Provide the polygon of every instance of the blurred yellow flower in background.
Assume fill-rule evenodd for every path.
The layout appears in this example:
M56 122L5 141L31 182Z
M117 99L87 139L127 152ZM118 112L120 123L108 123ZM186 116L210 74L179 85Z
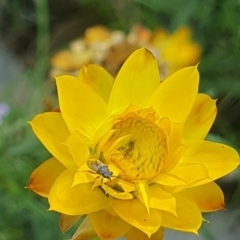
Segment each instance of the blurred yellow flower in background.
M50 74L52 77L68 73L76 75L78 70L85 64L94 63L102 66L103 67L114 76L116 76L123 63L133 51L140 47L144 47L151 51L155 56L161 71L161 78L164 79L172 73L181 68L193 65L200 61L201 49L200 45L192 40L192 31L187 27L181 27L171 34L162 28L152 31L141 25L137 24L132 27L130 32L126 34L122 31L111 31L105 27L99 25L86 29L84 36L74 41L69 44L69 49L57 51L51 60L52 68Z
M223 144L204 140L216 116L216 101L204 94L198 94L199 74L196 66L179 70L161 82L157 62L149 50L142 48L133 53L124 64L115 79L102 68L96 65L84 65L77 76L61 76L56 78L60 109L37 115L30 123L35 134L53 156L37 168L32 174L27 187L42 196L48 198L50 209L61 213L60 226L63 232L72 226L81 217L85 217L72 239L91 239L97 236L101 239L116 239L124 235L128 240L141 239L162 239L164 228L196 233L202 223L202 212L209 212L224 209L224 199L221 189L213 181L234 170L239 164L239 154L232 148Z
M200 60L201 50L200 45L192 40L191 32L189 28L185 27L181 27L171 34L167 33L167 31L163 29L159 29L154 32L151 42L152 45L157 48L160 53L162 58L168 66L168 70L170 74L184 67L190 66L196 64Z

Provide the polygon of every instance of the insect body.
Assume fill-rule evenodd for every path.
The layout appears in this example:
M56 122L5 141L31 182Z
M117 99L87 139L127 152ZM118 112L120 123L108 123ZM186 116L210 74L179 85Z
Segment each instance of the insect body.
M110 171L107 165L102 162L98 160L88 160L87 162L87 166L93 171L97 173L103 177L108 179L112 179L111 178L113 174L114 173Z

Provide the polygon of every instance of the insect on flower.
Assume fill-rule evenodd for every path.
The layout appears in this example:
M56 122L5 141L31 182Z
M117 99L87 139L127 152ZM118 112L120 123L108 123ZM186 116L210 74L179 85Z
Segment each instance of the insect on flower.
M102 162L99 160L88 160L87 162L87 166L92 170L100 175L105 178L110 179L111 179L111 178L113 174L114 173L110 171L107 165Z
M98 174L103 177L102 180L102 184L103 182L103 178L106 178L110 180L111 182L111 178L113 174L114 173L110 171L107 165L102 162L99 160L88 160L87 162L87 166L93 171ZM107 194L107 191L105 191L105 194ZM109 187L109 184L108 185ZM94 188L94 185L93 186Z

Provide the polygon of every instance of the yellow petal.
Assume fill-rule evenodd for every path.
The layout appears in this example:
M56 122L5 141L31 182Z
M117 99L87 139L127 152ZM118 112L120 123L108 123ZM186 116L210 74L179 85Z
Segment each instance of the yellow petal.
M88 148L87 142L88 142L85 136L84 136L80 133L76 131L74 131L66 141L65 143L69 150L76 164L76 165L80 166L86 162L90 155L89 146Z
M68 230L79 220L81 216L77 215L78 216L71 216L63 214L62 213L59 220L59 224L60 230L64 233Z
M112 120L112 118L109 118L99 129L96 134L95 140L93 141L93 145L96 146L97 155L100 155L103 147L112 135L116 130L112 129L111 129L113 125Z
M216 100L211 99L210 97L204 94L198 94L194 104L193 108L190 113L185 124L183 132L183 138L200 139L204 139L208 133L215 119L217 112L216 104Z
M199 140L200 141L188 140L184 140L184 145L190 146L182 157L180 161L187 163L196 163L204 165L207 168L209 176L212 180L214 180L223 176L234 170L240 163L239 156L237 152L232 148L226 145L219 143L212 142ZM211 182L206 180L203 183Z
M156 110L160 117L168 117L172 122L177 123L181 123L185 121L191 110L193 106L198 90L199 78L199 74L196 66L192 67L188 67L180 70L174 73L169 77L163 81L155 92L153 96L152 103L153 108Z
M171 128L170 133L168 139L168 158L164 166L164 172L167 172L174 168L176 166L184 152L185 152L187 148L185 146L181 145L182 137L182 133L184 125L182 124L177 124L171 123Z
M107 198L102 191L98 188L91 189L92 185L91 183L85 183L77 185L72 187L72 185L76 171L72 169L68 169L59 175L51 189L48 200L49 200L50 208L49 210L54 210L62 213L68 215L82 215L97 211L106 208L108 204Z
M164 130L167 134L169 137L171 130L171 123L168 118L164 118L166 117L159 119L158 123L157 124L161 129L165 129Z
M171 128L170 133L168 139L169 147L169 151L170 153L175 151L175 149L179 147L180 146L181 146L182 137L182 133L184 125L184 124L175 123L171 123Z
M132 135L130 134L128 135L126 135L122 137L120 137L110 146L109 151L110 152L111 152L118 149L122 146L123 142L127 142L131 139Z
M107 116L107 109L106 104L103 99L92 90L91 87L74 77L70 76L61 76L56 79L58 91L59 100L60 108L62 112L63 117L71 133L76 130L91 139L93 139L96 131L102 124L106 120Z
M167 188L171 189L171 192L177 192L181 190L186 188L187 187L187 183L177 176L171 175L167 173L162 173L157 176L157 177L152 180L152 182L157 183L161 185L165 188L167 187Z
M69 167L73 166L74 164L73 158L69 152L67 147L62 144L69 136L70 134L63 120L61 113L55 112L47 112L49 113L45 113L37 115L30 123L33 130L36 135L43 144L56 159L58 159L64 166Z
M177 217L170 213L166 212L162 212L162 226L167 228L188 232L192 232L197 234L197 232L201 225L202 221L202 216L196 204L188 199L184 198L180 196L176 195L177 211Z
M133 226L137 228L145 233L150 237L151 235L152 234L158 230L161 224L161 219L162 219L160 211L155 209L150 209L149 215L146 209L146 208L140 201L136 199L128 200L120 200L112 198L109 198L110 204L116 213L124 220Z
M102 186L103 186L103 182L106 181L108 181L108 179L104 178L101 176L97 176L94 181L91 188L92 189L101 185Z
M149 186L149 190L150 206L151 208L155 208L160 210L169 212L175 215L176 215L176 200L174 196L168 192L162 189L159 185L155 184Z
M135 185L133 183L126 181L123 180L119 178L117 181L117 185L119 185L124 191L125 192L132 192L136 190Z
M153 180L153 182L157 183L164 186L171 190L171 192L177 192L190 186L194 186L201 183L206 180L208 181L212 181L208 174L208 171L206 167L202 164L196 163L192 163L194 164L180 162L173 170L167 173L162 173Z
M143 180L137 180L139 181L134 181L136 187L136 191L137 197L145 206L147 210L148 214L149 212L149 191L147 182Z
M184 154L187 149L187 147L183 145L179 146L174 149L173 150L171 146L172 152L169 152L169 155L165 165L163 169L163 172L168 172L175 168L182 156Z
M98 236L97 235L93 228L92 227L92 226L88 218L89 217L86 217L72 237L71 240L91 240Z
M66 169L59 161L54 158L50 158L35 169L31 175L30 180L27 186L27 188L32 190L38 194L43 197L48 197L49 192L53 184L58 176Z
M104 184L101 186L108 195L113 197L117 199L127 200L132 199L133 199L133 195L131 193L125 192L121 192L114 189L105 184Z
M112 88L114 81L113 77L104 69L102 67L92 64L88 64L90 65L84 65L80 71L78 77L81 80L89 85L98 95L102 97L103 100L107 103L108 103L109 98Z
M130 56L126 61L119 72L116 78L109 101L110 112L117 112L127 108L130 104L143 108L150 107L150 103L149 101L151 96L160 82L158 67L157 63L153 56L149 51L144 48L141 48L130 55Z
M87 170L77 170L77 172L76 172L72 186L72 187L79 184L86 183L93 183L96 178L98 177L97 174L91 173L88 168Z
M210 212L223 209L225 208L224 202L224 198L223 193L219 186L216 183L212 182L200 186L189 188L183 191L183 194L192 199L198 206L201 212Z
M114 211L102 210L87 215L91 223L93 228L94 228L98 235L102 240L116 239L122 237L131 227L131 225L126 222L117 215Z
M157 231L158 232L153 233L150 238L144 233L138 229L133 227L134 228L130 228L132 229L123 236L125 236L127 240L137 240L135 239L144 240L162 240L163 238L163 228L160 227Z
M191 163L179 162L177 166L172 170L169 172L167 173L172 176L176 176L180 179L187 183L188 186L190 186L207 179L209 182L209 180L212 181L209 175L207 167L203 164L197 163Z

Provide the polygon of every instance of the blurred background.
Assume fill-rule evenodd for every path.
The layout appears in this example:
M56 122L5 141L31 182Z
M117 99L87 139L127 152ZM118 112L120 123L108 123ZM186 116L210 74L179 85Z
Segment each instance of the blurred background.
M72 230L63 235L59 230L58 221L59 217L57 213L47 212L48 202L25 188L33 169L48 158L49 154L37 140L27 123L38 113L49 110L57 106L54 76L64 73L76 74L83 63L96 63L106 67L114 76L131 52L142 45L149 48L158 60L162 80L177 69L200 62L199 69L201 77L200 92L208 94L213 98L217 98L218 112L217 119L207 139L228 144L239 151L240 147L240 13L240 1L234 0L147 0L39 0L0 0L0 7L0 240L22 240L69 239L73 232ZM225 194L226 206L228 210L205 215L205 218L211 223L204 223L198 236L167 230L163 240L235 240L240 238L240 174L237 170L230 175L218 181Z

